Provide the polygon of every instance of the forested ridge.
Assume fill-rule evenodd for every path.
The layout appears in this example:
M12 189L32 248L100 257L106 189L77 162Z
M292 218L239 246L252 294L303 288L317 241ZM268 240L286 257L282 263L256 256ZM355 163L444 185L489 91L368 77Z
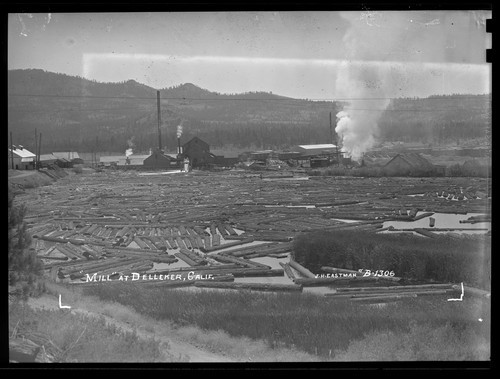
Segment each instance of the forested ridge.
M157 104L156 90L133 80L117 83L102 83L78 77L32 69L28 70L9 70L8 75L8 126L16 142L29 147L34 146L34 129L43 134L42 152L74 150L83 152L100 151L124 151L133 136L134 148L140 152L158 144ZM177 125L183 124L182 142L196 135L205 140L214 148L261 149L269 148L284 149L299 144L332 142L336 137L330 128L330 112L335 129L335 115L348 103L337 101L314 101L306 99L293 99L266 92L253 92L237 94L222 94L204 89L190 83L160 89L162 143L172 152L177 144L176 133ZM410 98L392 99L379 121L379 141L414 141L437 144L463 139L489 138L491 120L491 95L450 95L429 97L424 99Z

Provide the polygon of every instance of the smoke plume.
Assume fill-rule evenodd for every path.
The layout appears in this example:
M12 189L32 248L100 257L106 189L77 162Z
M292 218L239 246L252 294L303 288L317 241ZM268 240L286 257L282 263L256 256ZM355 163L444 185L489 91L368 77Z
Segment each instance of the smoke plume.
M177 127L177 138L180 138L182 135L183 126L182 128L182 121L181 124L180 123Z
M337 113L337 124L335 130L340 138L342 149L348 157L359 160L365 152L372 148L376 142L379 134L378 121L381 115L388 105L390 101L386 99L389 88L387 70L382 69L377 63L370 61L377 52L377 44L374 40L372 45L366 43L370 36L366 31L374 28L379 29L379 24L372 20L361 26L363 19L350 19L351 27L344 36L343 41L349 58L356 58L355 63L351 60L346 61L340 65L336 83L336 91L348 103L341 112ZM359 59L366 56L366 61Z
M343 12L342 17L350 24L343 38L343 46L346 59L339 65L335 91L339 99L343 99L347 103L342 112L337 113L338 121L335 129L342 143L342 150L351 158L358 159L376 143L379 132L378 121L390 103L390 97L405 97L411 94L418 97L419 93L434 94L446 93L447 84L445 79L455 66L449 63L479 63L484 54L479 49L473 58L469 57L472 50L476 51L477 46L484 50L484 26L481 22L486 15L464 12L411 12L407 15L396 12L377 12L367 11L360 14L356 12ZM436 80L415 80L419 75L423 77L435 71Z
M126 151L125 154L126 158L127 157L133 154L133 148L135 147L134 140L135 136L132 136L127 142L127 143L129 147Z

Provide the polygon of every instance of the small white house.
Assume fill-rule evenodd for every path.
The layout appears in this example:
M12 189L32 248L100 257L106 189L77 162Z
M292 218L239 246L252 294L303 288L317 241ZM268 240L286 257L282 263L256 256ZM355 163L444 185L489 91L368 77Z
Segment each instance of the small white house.
M8 150L8 168L13 168L17 170L27 170L35 168L35 159L36 155L25 148L21 145L17 146L13 146L12 151L10 147Z
M336 145L330 144L312 144L310 145L298 145L291 150L295 151L300 152L302 156L310 156L336 154L338 150Z

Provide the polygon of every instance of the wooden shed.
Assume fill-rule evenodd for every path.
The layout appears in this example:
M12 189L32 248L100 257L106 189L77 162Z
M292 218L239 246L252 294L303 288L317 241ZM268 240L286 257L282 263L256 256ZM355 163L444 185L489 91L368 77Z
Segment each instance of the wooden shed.
M210 152L210 148L208 143L202 140L197 137L193 137L193 138L184 144L182 151L183 151L182 155L189 158L192 167L197 167L204 166L215 162L215 155Z
M60 159L54 155L52 154L41 154L40 157L40 166L43 167L47 167L54 164L57 164Z
M387 162L383 168L386 173L390 175L400 175L402 176L411 174L416 175L428 174L434 172L435 170L434 166L426 159L417 153L409 153L405 154L398 154L392 158L389 162Z
M8 158L9 168L13 167L17 170L25 170L34 169L35 155L31 152L22 146L20 145L18 146L13 146L12 151L9 147L8 152Z
M163 154L163 152L159 150L154 150L151 155L145 159L144 158L143 164L144 168L155 169L169 169L171 166L172 159L170 156Z

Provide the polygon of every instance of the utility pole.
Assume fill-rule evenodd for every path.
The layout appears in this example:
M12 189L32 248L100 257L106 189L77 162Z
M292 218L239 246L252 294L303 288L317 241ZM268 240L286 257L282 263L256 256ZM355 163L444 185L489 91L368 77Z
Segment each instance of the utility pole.
M329 115L330 127L330 132L331 142L333 145L334 141L333 137L332 122L332 115L330 111Z
M37 137L38 139L37 134L37 130L35 127L35 156L37 155L38 148ZM38 161L35 157L35 169L38 169Z
M39 136L38 150L37 161L37 170L39 170L40 162L41 143L42 133L40 133Z
M158 119L158 134L159 150L163 149L162 148L161 137L161 117L160 98L160 92L161 91L157 90L157 101Z
M96 149L95 157L96 167L98 162L97 157L97 152L99 149L98 137L96 134L96 138L95 151Z
M12 132L10 132L10 137L11 153L11 168L14 169L14 164L13 147L12 136Z

